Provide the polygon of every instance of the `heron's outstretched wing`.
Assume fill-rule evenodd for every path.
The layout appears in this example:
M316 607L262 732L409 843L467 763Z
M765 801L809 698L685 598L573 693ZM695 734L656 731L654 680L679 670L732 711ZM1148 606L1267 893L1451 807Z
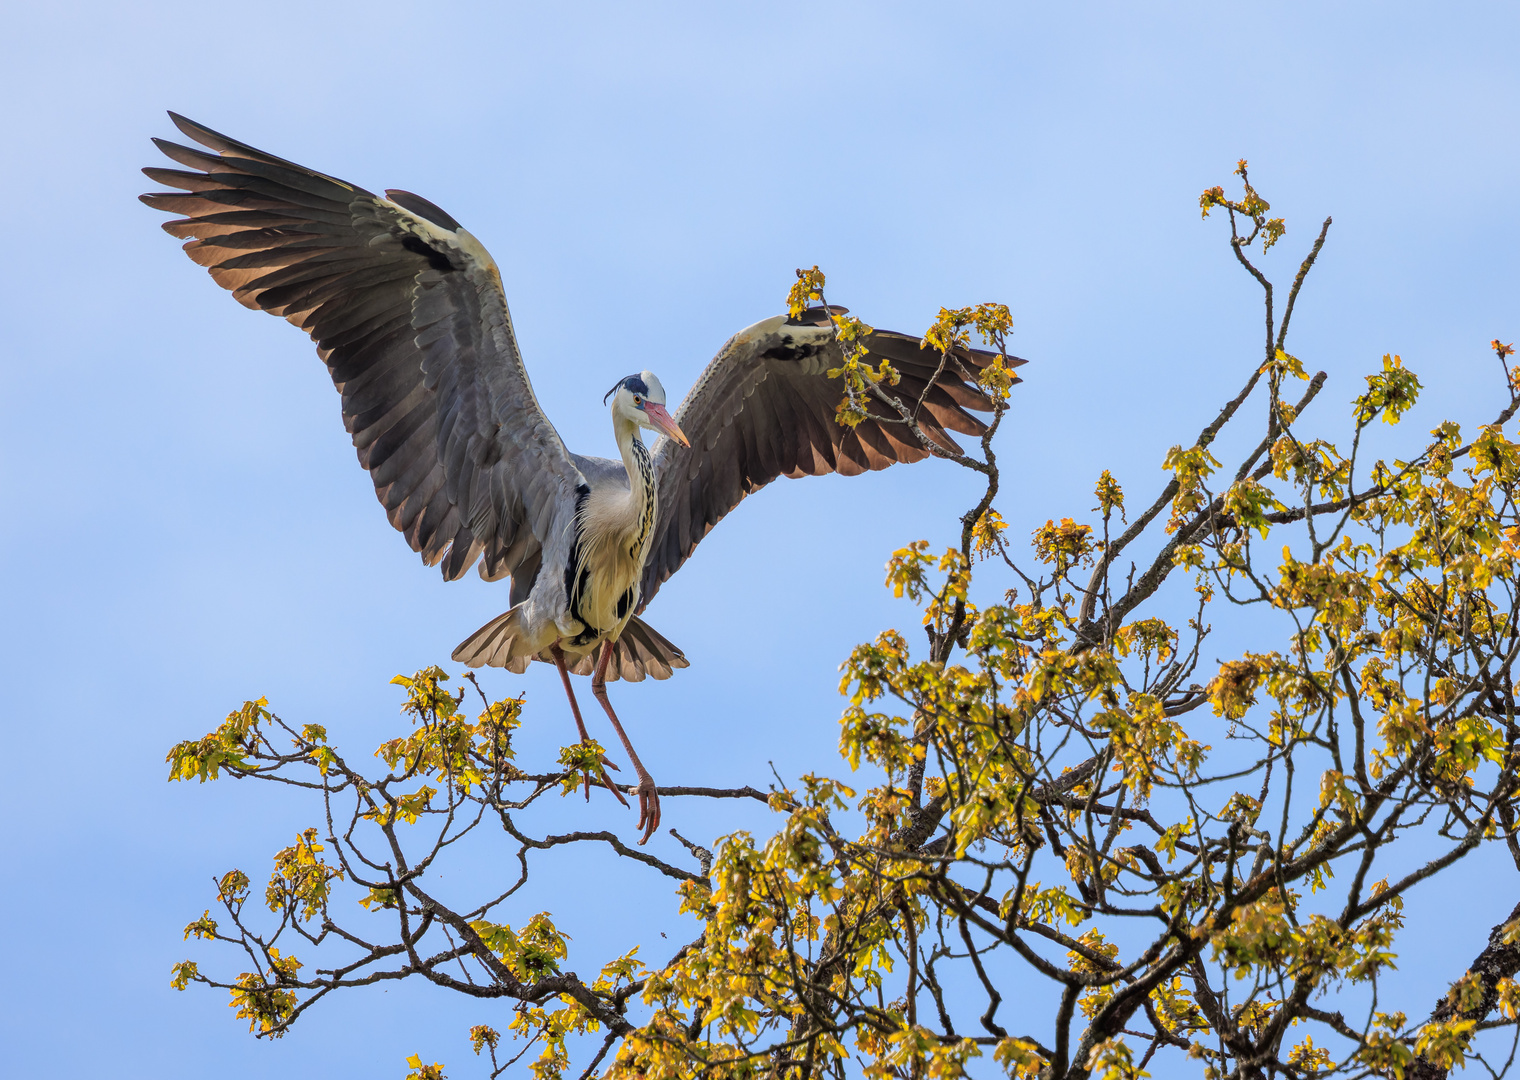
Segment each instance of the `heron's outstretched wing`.
M391 522L430 566L442 560L445 579L458 578L483 554L482 575L498 578L537 556L553 534L570 526L580 475L534 396L520 356L496 266L479 242L439 207L408 192L388 191L389 199L254 149L171 113L180 130L213 153L155 139L164 154L189 169L146 168L147 176L179 191L141 196L148 205L185 216L163 226L172 235L190 239L185 252L245 306L277 314L311 334L341 396L344 422Z
M658 488L658 515L641 585L640 612L713 526L749 494L782 475L793 477L837 472L848 476L930 456L906 424L871 417L852 429L838 423L835 412L844 396L844 384L825 373L843 362L826 313L818 307L797 320L773 317L737 334L719 351L674 415L691 442L690 449L663 438L654 451ZM923 400L916 418L925 435L946 449L960 452L949 431L980 437L987 426L969 411L991 411L992 401L964 376L992 363L996 353L961 348L939 374L940 353L920 347L919 337L875 330L865 340L873 363L885 357L902 376L894 392L909 405ZM871 413L885 417L890 411L878 403ZM1009 356L1009 366L1026 362Z

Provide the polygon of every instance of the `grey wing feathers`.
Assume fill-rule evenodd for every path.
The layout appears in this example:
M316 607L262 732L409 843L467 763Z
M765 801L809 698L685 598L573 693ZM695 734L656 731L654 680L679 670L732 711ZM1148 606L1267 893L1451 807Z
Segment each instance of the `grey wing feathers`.
M827 327L772 318L733 337L716 356L674 416L692 443L689 449L663 438L655 450L658 479L658 518L642 580L639 611L644 610L661 585L689 557L704 535L745 497L782 475L793 477L837 472L848 476L931 455L906 426L886 418L886 407L874 409L883 419L868 419L852 429L838 424L835 411L843 397L843 384L825 373L840 364L842 356ZM992 401L967 377L994 361L995 353L962 348L937 376L941 354L920 348L920 338L888 331L873 331L865 341L874 360L887 359L903 377L894 392L907 403L924 401L916 418L925 436L949 451L960 451L950 431L979 438L987 426L969 411L991 411ZM1009 367L1026 362L1009 356ZM823 315L809 321L822 325Z
M187 169L144 168L148 177L178 190L141 196L152 207L184 215L163 228L188 241L185 252L244 305L283 317L312 336L342 398L343 421L392 523L430 566L441 561L445 578L456 579L483 555L482 574L498 578L536 560L553 531L566 527L580 477L555 431L537 404L521 360L494 262L473 237L436 205L410 193L391 190L388 198L267 154L171 113L179 130L214 153L155 139L162 152Z

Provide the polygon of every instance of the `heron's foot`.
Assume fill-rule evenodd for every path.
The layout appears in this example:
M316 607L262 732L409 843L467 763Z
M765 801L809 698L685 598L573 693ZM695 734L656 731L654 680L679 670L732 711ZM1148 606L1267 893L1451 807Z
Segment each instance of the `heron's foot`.
M636 790L639 800L640 816L638 827L644 830L638 844L644 845L659 826L661 819L661 807L656 787L652 777L641 769L640 774L640 782Z

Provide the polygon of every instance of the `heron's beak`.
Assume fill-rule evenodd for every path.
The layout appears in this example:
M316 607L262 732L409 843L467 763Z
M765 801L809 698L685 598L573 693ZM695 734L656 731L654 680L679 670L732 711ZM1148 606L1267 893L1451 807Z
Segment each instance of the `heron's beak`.
M644 404L644 410L651 426L665 435L677 441L683 446L690 447L689 441L664 406L646 400Z

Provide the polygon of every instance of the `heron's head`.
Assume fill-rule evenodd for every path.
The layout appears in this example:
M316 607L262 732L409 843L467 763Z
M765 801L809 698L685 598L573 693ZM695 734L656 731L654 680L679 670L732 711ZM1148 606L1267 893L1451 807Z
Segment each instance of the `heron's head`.
M652 372L646 371L628 376L618 382L604 398L604 403L610 399L613 418L657 431L689 447L689 441L666 409L666 395L662 385Z

